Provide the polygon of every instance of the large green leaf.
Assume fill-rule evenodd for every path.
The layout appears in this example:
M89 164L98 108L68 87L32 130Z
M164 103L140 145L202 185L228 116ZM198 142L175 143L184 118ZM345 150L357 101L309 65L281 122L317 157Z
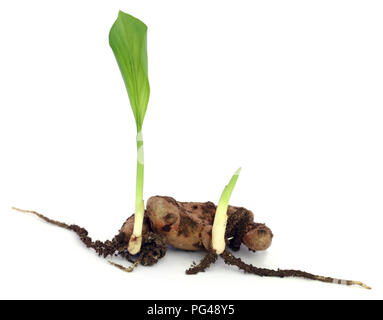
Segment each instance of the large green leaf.
M110 31L109 38L109 42L117 61L129 96L130 102L136 122L138 132L142 131L141 130L148 103L150 92L148 77L147 46L147 26L141 21L130 15L120 11L117 18Z

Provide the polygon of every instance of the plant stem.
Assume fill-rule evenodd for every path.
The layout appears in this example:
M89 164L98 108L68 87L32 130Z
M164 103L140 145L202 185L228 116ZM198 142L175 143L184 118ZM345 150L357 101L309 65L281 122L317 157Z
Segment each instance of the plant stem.
M222 254L225 249L226 244L225 241L225 234L228 216L227 215L227 210L229 202L231 195L236 183L241 170L241 168L239 168L232 177L228 185L226 185L223 191L217 207L213 225L212 232L212 247L216 254Z
M143 139L141 131L137 133L136 141L137 143L137 163L136 186L136 198L135 207L134 224L133 233L130 239L129 243L128 250L130 254L136 254L140 251L142 240L142 233L144 214L143 188L144 176L144 158Z

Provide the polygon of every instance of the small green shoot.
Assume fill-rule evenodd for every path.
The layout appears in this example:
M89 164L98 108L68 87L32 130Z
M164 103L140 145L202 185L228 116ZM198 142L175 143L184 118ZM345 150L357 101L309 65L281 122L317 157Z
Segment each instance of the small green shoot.
M215 249L216 254L222 254L226 247L225 238L226 227L228 218L227 213L228 206L232 192L236 184L239 175L242 168L239 168L234 174L231 179L229 183L225 187L220 198L216 211L212 231L212 247L214 251Z
M136 254L140 251L142 239L142 230L144 214L143 188L144 172L144 157L142 127L149 99L150 91L148 76L147 37L147 26L135 17L120 11L117 19L110 30L109 37L109 42L113 51L122 75L128 94L135 119L137 131L136 141L137 145L137 164L136 187L135 217L133 234L131 236L128 249L131 254Z

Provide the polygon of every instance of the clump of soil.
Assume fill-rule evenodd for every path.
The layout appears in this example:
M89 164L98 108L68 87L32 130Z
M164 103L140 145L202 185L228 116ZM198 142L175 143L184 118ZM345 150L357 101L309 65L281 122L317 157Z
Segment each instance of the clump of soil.
M165 256L167 249L167 245L165 242L163 237L159 235L152 232L149 232L143 235L143 240L141 249L140 253L141 259L141 264L145 266L149 266L153 265L158 262L158 260Z
M247 230L248 225L252 222L253 219L249 211L243 208L239 208L235 212L228 217L227 226L225 236L228 242L228 246L234 251L238 251L242 243L242 240Z
M142 242L141 250L136 259L130 254L126 248L122 251L119 251L115 256L120 256L125 258L129 261L133 263L133 265L129 267L125 267L112 261L107 261L112 265L118 268L123 271L127 272L131 272L140 264L146 266L150 266L155 264L161 258L166 254L167 249L167 245L163 237L152 232L148 232L143 235Z
M210 267L210 265L215 263L218 257L215 253L211 252L207 252L207 253L202 259L198 265L193 262L193 264L190 268L185 271L185 273L189 275L196 274L200 272L203 272Z

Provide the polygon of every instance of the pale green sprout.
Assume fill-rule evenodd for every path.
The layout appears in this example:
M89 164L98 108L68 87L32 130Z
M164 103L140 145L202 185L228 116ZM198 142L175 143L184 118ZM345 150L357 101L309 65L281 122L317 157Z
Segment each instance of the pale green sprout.
M137 143L137 164L136 187L135 214L133 233L129 242L128 251L132 254L136 254L141 250L142 236L142 231L144 215L143 187L144 173L144 159L142 127L148 103L150 92L148 77L147 38L147 26L135 17L120 11L117 19L110 30L109 37L109 43L113 51L122 75L128 94L135 119L137 131L136 141Z
M222 254L225 249L226 245L225 240L225 236L227 221L228 220L227 211L231 195L236 184L239 175L242 168L239 168L234 174L229 182L225 187L220 198L216 211L212 231L212 247L216 254Z

